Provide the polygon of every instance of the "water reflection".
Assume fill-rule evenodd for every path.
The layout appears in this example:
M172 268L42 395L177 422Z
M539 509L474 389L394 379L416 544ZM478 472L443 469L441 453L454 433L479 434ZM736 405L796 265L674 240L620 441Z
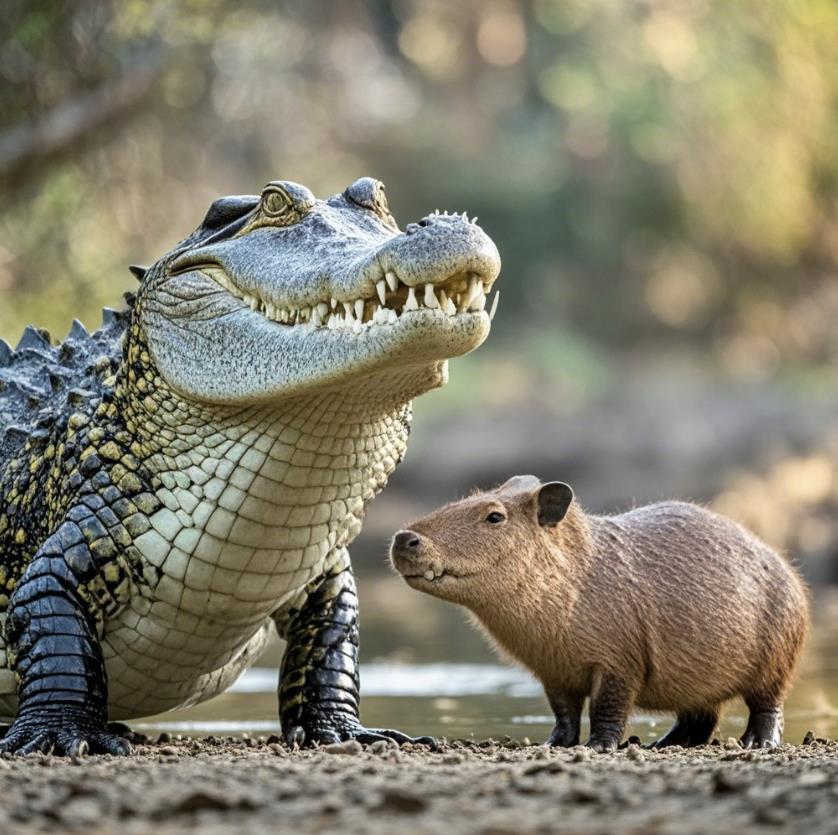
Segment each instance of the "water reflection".
M391 651L392 656L419 654L425 656L413 661L381 660L362 665L363 721L371 727L396 727L408 733L453 738L504 736L540 742L547 737L553 723L539 684L525 671L497 663L482 645L469 647L471 631L461 622L448 622L449 617L459 617L453 607L434 608L435 626L443 634L432 637L427 634ZM251 668L227 693L203 705L134 723L138 730L190 734L270 734L276 732L276 689L279 648L275 646L264 658L270 665ZM838 618L823 617L810 642L799 680L786 703L786 740L799 743L809 729L819 736L838 738ZM672 722L671 716L635 713L629 731L647 742L663 734ZM746 709L740 701L727 704L717 736L740 736L745 726ZM459 635L479 663L456 660L439 661L426 657L443 654L456 657L461 646L444 636ZM375 619L369 629L372 644L385 650L393 634L392 623L385 634L378 634ZM413 595L421 605L432 600ZM401 618L399 626L405 629L405 617ZM583 721L583 736L587 729L587 720ZM829 605L819 611L830 612Z

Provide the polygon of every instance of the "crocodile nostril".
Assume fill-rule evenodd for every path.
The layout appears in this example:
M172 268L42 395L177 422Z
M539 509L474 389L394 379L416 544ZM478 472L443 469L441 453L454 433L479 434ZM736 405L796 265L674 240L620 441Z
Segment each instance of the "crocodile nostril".
M418 226L425 227L429 225L429 221L427 219L423 219L418 222Z

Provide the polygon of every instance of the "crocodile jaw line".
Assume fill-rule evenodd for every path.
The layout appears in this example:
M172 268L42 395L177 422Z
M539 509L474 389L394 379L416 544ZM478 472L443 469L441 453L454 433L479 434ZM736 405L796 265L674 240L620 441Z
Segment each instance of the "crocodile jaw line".
M312 328L326 328L330 330L348 330L358 334L373 326L395 325L401 317L422 311L437 311L441 317L455 317L484 312L494 281L485 279L475 272L461 273L438 281L416 286L404 283L393 270L384 271L375 282L374 296L358 296L344 301L332 296L305 307L284 307L248 293L237 286L220 265L208 264L195 269L214 282L252 311L271 321L287 326L308 325ZM495 294L489 313L491 321L497 308L499 293Z

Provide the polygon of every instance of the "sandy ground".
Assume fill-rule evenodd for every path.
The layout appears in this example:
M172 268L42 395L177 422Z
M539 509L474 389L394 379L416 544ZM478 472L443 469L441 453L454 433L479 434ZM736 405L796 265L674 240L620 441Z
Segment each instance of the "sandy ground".
M692 750L646 751L632 745L612 755L592 755L584 748L553 750L512 742L448 743L435 752L408 746L399 749L384 742L365 748L353 742L312 751L290 751L274 738L264 739L164 739L137 746L134 758L89 757L76 762L47 755L0 759L0 831L206 833L253 832L426 833L504 835L556 832L579 833L838 833L838 742L815 741L770 752L745 752L732 740Z

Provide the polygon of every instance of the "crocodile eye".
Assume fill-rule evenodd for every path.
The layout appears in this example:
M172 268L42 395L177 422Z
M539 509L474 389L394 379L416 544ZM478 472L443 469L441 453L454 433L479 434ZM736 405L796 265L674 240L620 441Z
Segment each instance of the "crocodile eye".
M491 524L499 524L507 520L503 513L496 511L492 511L486 516L485 521Z
M273 187L263 192L261 204L262 210L268 217L279 217L285 214L292 206L292 201L285 191L277 187Z
M370 177L365 177L356 181L346 189L345 194L350 201L363 208L369 209L385 219L391 219L390 212L386 197L384 184Z

